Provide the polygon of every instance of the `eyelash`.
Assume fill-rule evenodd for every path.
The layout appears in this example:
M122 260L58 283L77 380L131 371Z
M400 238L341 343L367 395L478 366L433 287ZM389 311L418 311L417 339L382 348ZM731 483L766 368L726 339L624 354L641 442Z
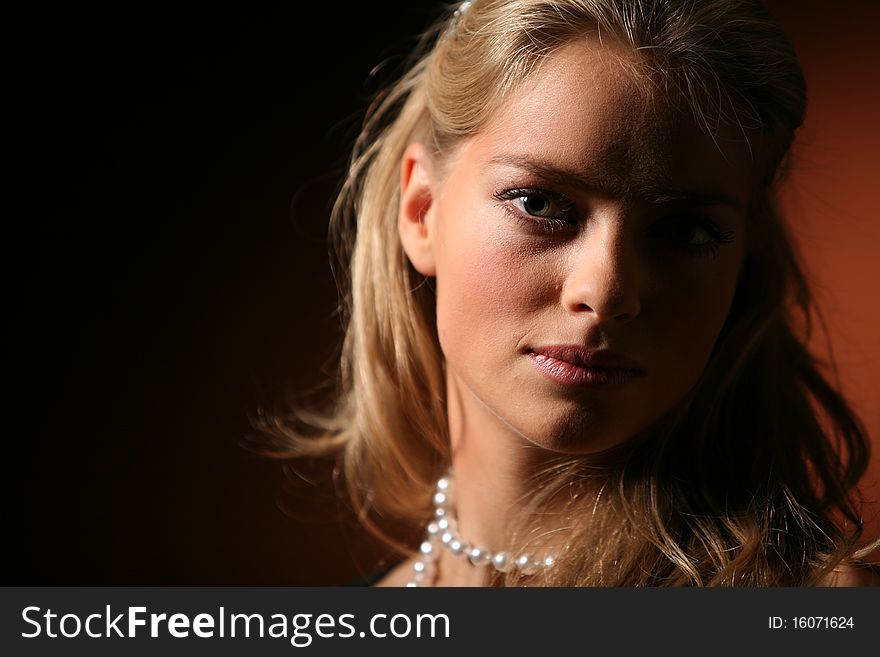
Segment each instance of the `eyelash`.
M672 218L669 221L679 225L683 225L686 231L695 228L703 229L711 239L704 244L696 245L682 244L683 248L698 255L711 254L713 258L717 257L719 253L721 245L733 242L734 236L734 231L722 231L711 221L703 218L695 217L692 218L685 215L678 218Z
M519 222L532 230L537 229L543 233L553 235L570 230L576 226L578 220L574 213L574 204L565 196L539 188L514 188L493 195L503 210ZM722 231L710 220L700 217L690 217L683 215L679 217L672 217L669 221L686 228L700 228L708 234L710 241L705 244L697 245L681 244L684 249L697 255L711 254L713 258L717 257L721 245L732 242L734 238L734 231ZM561 214L544 217L525 214L511 206L511 201L528 196L542 196L561 208Z
M569 199L561 195L537 188L515 188L494 194L494 198L500 202L500 206L511 216L531 228L537 228L543 232L553 234L571 229L578 220L574 216L574 206ZM560 206L562 214L558 216L542 217L526 215L512 207L509 201L528 196L543 196Z

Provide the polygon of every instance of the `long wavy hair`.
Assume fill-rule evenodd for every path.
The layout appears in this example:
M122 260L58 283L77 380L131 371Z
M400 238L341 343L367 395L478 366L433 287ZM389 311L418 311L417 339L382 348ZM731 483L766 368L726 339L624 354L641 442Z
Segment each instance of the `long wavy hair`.
M535 477L533 492L522 508L524 536L530 519L564 493L567 512L558 521L570 538L555 567L531 577L529 583L560 586L717 585L814 585L840 563L865 556L878 544L859 549L862 526L856 485L868 465L869 445L863 425L806 346L819 315L777 203L776 192L786 170L787 155L805 111L805 81L788 39L758 1L744 0L477 0L465 9L453 7L424 36L403 77L376 97L367 114L330 221L345 328L335 401L324 413L297 407L293 415L318 431L300 432L283 415L262 416L261 429L285 440L284 454L297 457L335 453L349 495L363 523L403 555L414 547L387 532L379 519L392 518L415 530L430 519L433 484L451 462L446 410L444 361L436 330L434 286L408 263L397 229L402 153L413 140L427 144L438 163L458 144L477 133L542 60L577 38L613 39L639 55L631 74L691 111L706 130L733 124L747 134L755 174L748 230L750 244L730 311L705 371L691 392L641 439L609 456L606 467L587 466L577 456L561 455ZM507 573L495 584L520 584L517 573Z

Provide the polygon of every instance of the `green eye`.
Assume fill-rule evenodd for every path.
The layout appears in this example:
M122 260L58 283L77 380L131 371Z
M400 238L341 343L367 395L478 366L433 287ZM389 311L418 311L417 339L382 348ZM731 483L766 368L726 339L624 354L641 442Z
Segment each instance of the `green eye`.
M709 252L716 256L720 245L733 241L733 231L723 232L708 219L682 217L662 222L654 233L661 238L677 244L684 248L696 253Z
M689 246L698 247L704 246L713 242L713 238L707 229L702 226L695 224L682 226L677 232L676 237Z
M552 209L552 203L549 198L540 194L530 194L521 196L514 200L519 204L525 213L533 216L542 217L552 216L551 207Z
M565 196L537 188L513 188L494 194L494 198L500 202L501 208L518 222L526 226L531 230L546 233L570 233L573 229L577 229L578 222L574 206Z

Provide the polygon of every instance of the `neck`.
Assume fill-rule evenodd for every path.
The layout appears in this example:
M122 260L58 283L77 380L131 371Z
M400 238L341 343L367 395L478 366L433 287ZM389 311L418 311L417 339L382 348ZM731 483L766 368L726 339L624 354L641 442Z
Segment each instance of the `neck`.
M480 546L493 552L506 551L513 558L524 553L540 559L560 552L566 536L551 534L552 527L541 527L536 523L530 525L528 534L536 538L552 536L552 540L529 541L529 536L519 537L513 535L512 530L521 519L521 509L530 499L536 473L549 466L560 455L538 448L498 418L450 374L447 385L448 413L452 454L452 467L455 474L454 508L460 536L473 546ZM492 566L474 567L467 558L456 557L447 550L441 550L437 564L437 584L447 586L482 586L487 584L495 573Z

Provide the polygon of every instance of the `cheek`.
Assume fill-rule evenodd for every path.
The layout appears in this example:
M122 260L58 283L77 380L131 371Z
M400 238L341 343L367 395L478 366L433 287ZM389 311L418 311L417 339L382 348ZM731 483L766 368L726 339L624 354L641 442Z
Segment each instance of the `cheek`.
M691 276L670 285L665 292L655 297L657 302L651 306L652 325L658 327L655 337L659 341L658 350L670 373L676 373L690 384L694 383L705 366L729 311L735 289L737 269L735 263L702 276Z
M539 305L541 296L540 278L529 264L529 259L502 230L478 232L460 229L457 234L447 231L443 236L437 258L437 322L440 341L447 358L452 358L457 354L479 359L479 355L497 348L511 348L511 342L520 339L517 330L521 331L523 316ZM545 265L543 277L547 276Z

